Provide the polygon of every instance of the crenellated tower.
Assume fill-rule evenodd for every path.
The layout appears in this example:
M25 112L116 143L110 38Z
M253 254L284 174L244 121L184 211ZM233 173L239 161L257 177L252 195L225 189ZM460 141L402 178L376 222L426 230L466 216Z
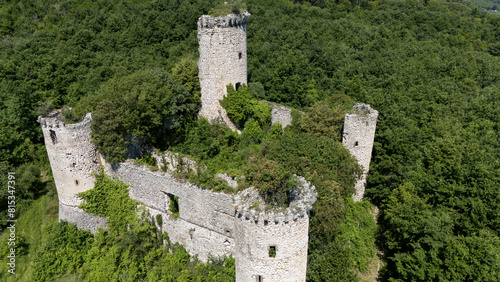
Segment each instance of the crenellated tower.
M253 201L249 201L250 196L239 193L235 198L237 209L235 217L235 248L233 254L235 258L236 281L274 281L293 282L306 280L308 244L309 213L316 200L317 194L313 185L302 177L297 177L299 189L292 192L290 206L284 210L277 212L256 209L251 207Z
M354 113L346 114L344 122L344 128L342 141L344 145L356 159L363 170L361 178L356 181L355 186L355 193L353 197L355 201L361 201L364 195L366 183L366 178L368 174L373 146L375 134L378 112L367 104L359 103L353 106Z
M92 114L88 113L81 122L73 124L67 124L61 121L61 109L52 113L47 117L39 117L38 120L42 127L46 147L58 195L59 203L59 220L63 220L74 223L77 227L89 230L94 233L98 227L104 228L106 223L105 219L101 217L89 215L77 206L83 202L76 194L93 188L95 180L93 173L99 173L101 164L99 156L95 146L91 141L91 130L90 126L92 118Z
M204 15L199 18L198 25L198 31L199 51L200 55L198 63L200 84L201 88L201 108L199 116L207 118L211 122L215 122L224 123L232 129L236 129L236 127L229 119L226 112L219 102L227 93L226 86L231 83L235 88L247 83L247 60L246 27L247 20L251 15L247 12L239 14L230 14L223 17L213 17L208 15Z

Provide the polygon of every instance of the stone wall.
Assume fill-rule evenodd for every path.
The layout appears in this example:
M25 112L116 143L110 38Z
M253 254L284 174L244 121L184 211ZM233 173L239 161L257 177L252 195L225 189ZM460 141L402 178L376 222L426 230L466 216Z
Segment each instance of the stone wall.
M239 214L235 225L236 245L235 251L236 267L236 281L305 281L307 265L308 231L309 219L308 214L287 222L283 221L267 221L261 220L257 221L247 218ZM270 257L269 250L271 247L275 247L275 257ZM261 280L258 280L260 275Z
M353 106L354 113L346 114L344 124L344 129L342 141L345 146L356 159L363 170L362 177L356 181L355 188L356 191L353 197L355 201L361 201L364 195L366 183L366 179L369 169L375 133L378 114L378 112L370 107L370 105L360 103Z
M206 261L210 255L215 256L228 255L232 253L234 248L234 212L232 196L224 193L220 193L200 188L199 186L175 178L171 172L152 171L146 166L136 164L131 159L126 162L106 166L106 170L109 175L114 176L130 186L129 194L131 198L144 204L150 211L152 215L161 214L163 218L162 230L166 232L173 243L177 242L183 245L190 254L196 254L201 260ZM173 196L178 196L179 212L179 218L175 219L169 210L169 202Z
M272 119L271 117L272 124L279 123L281 124L283 129L288 125L292 125L292 121L291 108L284 106L277 105L273 105L272 108L271 113Z
M91 143L90 125L92 118L92 114L88 113L81 122L73 124L67 124L61 121L61 110L52 113L47 117L39 117L38 121L41 125L45 143L55 182L58 194L59 202L59 220L65 220L75 223L76 227L87 229L94 233L98 227L105 227L106 221L103 217L92 216L79 209L78 205L84 201L75 194L93 188L95 179L92 174L100 172L100 160L95 145Z
M171 172L152 171L147 166L135 164L131 159L126 162L106 166L107 173L130 185L130 197L144 204L152 216L161 215L163 220L162 230L168 234L171 241L182 244L190 254L198 256L204 262L211 256L219 256L233 254L236 260L237 281L251 281L260 275L268 281L305 281L307 258L309 211L316 200L315 188L302 177L297 177L298 189L292 193L290 207L283 211L263 211L251 207L258 194L252 187L234 195L211 191L178 179ZM173 195L178 196L179 218L174 218L169 210L169 203ZM278 252L275 258L269 258L269 246L274 246Z
M250 187L234 195L213 191L176 178L171 171L151 170L148 166L136 164L131 158L124 163L106 164L91 143L90 126L92 115L88 113L82 122L75 124L66 124L59 120L60 111L49 117L40 119L59 197L59 218L76 224L78 228L82 228L94 232L99 228L105 228L106 218L89 215L77 206L84 201L75 194L93 188L95 179L91 174L100 172L100 164L104 163L107 174L129 185L129 196L144 205L152 217L162 216L162 230L168 234L171 242L182 244L191 255L196 255L203 261L207 261L211 256L215 257L233 255L236 260L236 281L251 281L260 277L266 281L305 281L307 265L307 252L309 212L316 199L315 187L301 177L297 176L298 187L291 193L290 206L283 210L266 210L261 207L254 207L255 200L263 201L256 190ZM180 158L170 152L153 154L159 163L168 158L170 162L165 167L171 170L177 169ZM179 215L175 217L168 207L174 196L178 197ZM218 178L225 180L233 187L237 185L237 180L221 173ZM184 157L183 162L189 167L196 167L196 163ZM276 257L269 257L269 247L276 249Z
M247 84L247 59L246 36L246 22L250 15L248 12L236 15L231 14L224 17L214 17L206 15L199 18L198 24L199 58L198 65L201 90L201 109L198 116L207 118L210 122L226 123L233 130L237 128L229 119L224 109L218 102L227 94L226 86L231 83L235 88L238 85Z

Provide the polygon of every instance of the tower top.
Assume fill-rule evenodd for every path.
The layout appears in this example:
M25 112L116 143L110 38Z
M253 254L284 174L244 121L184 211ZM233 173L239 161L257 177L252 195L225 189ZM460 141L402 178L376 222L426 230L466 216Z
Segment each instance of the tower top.
M223 28L234 27L246 24L247 21L250 16L249 12L245 11L245 12L238 14L229 14L225 16L221 17L216 17L208 15L204 15L199 18L198 24L198 28L211 28L209 29L218 28Z

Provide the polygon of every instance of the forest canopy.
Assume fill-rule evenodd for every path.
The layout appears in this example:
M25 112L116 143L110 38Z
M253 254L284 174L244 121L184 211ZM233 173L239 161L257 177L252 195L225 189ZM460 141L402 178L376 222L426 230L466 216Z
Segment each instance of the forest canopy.
M15 171L19 178L19 212L29 214L36 209L53 216L57 208L47 199L54 196L55 190L37 116L58 108L68 107L67 118L76 122L85 111L94 111L96 119L95 141L113 145L107 155L123 160L128 136L142 136L146 144L179 150L206 162L209 174L229 164L243 169L253 154L266 158L269 168L275 162L285 171L302 175L313 181L321 190L311 218L308 275L308 281L347 281L375 275L367 272L375 254L375 238L382 253L383 266L378 277L394 281L421 280L500 280L500 193L500 127L500 18L483 12L468 3L441 1L348 0L286 1L247 0L243 3L251 14L247 25L249 101L265 100L294 107L308 114L281 135L255 117L244 121L245 127L241 136L234 135L225 128L196 119L199 95L196 63L198 56L196 30L198 17L220 7L221 1L56 0L40 1L12 0L0 2L0 182L5 188L7 171ZM380 112L365 202L349 202L353 178L341 176L357 170L339 146L342 108L354 101L367 103ZM37 262L26 268L25 277L52 280L65 274L57 272L35 272L51 259L41 253L54 251L70 255L72 249L91 250L97 248L88 236L65 224L46 223L42 244L25 229L22 234L25 260ZM187 254L180 249L173 257L152 256L148 265L157 271L160 264L180 270L177 277L194 273ZM126 253L119 241L101 234L96 237L109 254L91 251L106 264ZM87 260L82 256L66 257L76 263L68 269L69 275L85 275L98 261ZM214 267L200 268L215 275L235 275L218 267L225 264L216 261ZM381 208L375 228L368 201ZM147 269L137 270L131 261L126 271L129 275L146 275ZM316 154L314 148L330 148L335 154ZM177 125L169 132L162 132L164 121ZM208 174L200 183L217 187ZM7 196L4 188L0 193L0 202L6 207ZM322 117L330 114L334 117L326 123Z

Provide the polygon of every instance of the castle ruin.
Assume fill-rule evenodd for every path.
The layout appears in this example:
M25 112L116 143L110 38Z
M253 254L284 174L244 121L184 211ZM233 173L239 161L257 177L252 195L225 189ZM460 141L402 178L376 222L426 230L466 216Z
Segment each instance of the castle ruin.
M106 226L106 219L88 214L78 207L84 201L76 194L93 188L95 179L91 174L98 173L102 164L107 174L129 185L129 196L143 205L153 217L160 215L162 220L161 230L167 233L172 242L182 244L189 253L205 261L211 256L218 257L232 254L235 258L236 281L306 281L309 213L316 200L315 187L302 177L297 176L298 187L291 193L289 208L279 210L267 210L254 204L263 201L255 189L249 188L234 195L213 191L175 178L173 172L179 162L172 152L154 153L158 166L169 168L165 171L152 171L146 166L137 164L130 160L112 165L105 162L91 142L91 129L92 113L87 114L82 122L68 125L61 121L60 110L43 118L39 118L59 198L59 219L74 223L77 227L93 231ZM233 84L236 88L247 83L246 22L250 14L246 13L221 17L201 16L198 23L198 37L200 46L199 73L202 105L199 115L213 122L226 123L231 129L237 129L219 103L226 93L226 85ZM376 111L365 105L360 107L357 114L346 116L343 142L364 168L364 180L368 171L377 115ZM285 126L291 124L291 109L275 105L272 112L272 120ZM169 208L171 201L178 203L178 215L174 216ZM232 187L238 183L226 175L219 175ZM361 188L355 192L360 201L364 190L364 181Z

